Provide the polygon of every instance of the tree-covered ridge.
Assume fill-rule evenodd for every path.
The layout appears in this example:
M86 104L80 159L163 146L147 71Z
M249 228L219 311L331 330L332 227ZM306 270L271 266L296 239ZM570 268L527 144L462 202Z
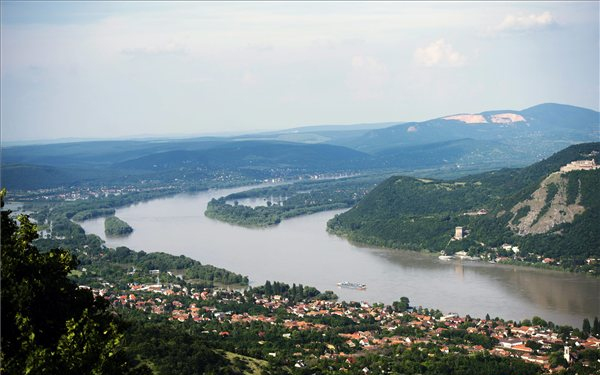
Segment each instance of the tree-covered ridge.
M285 131L230 137L205 137L189 139L138 140L74 142L56 144L3 147L1 178L5 186L12 190L18 190L133 185L144 188L150 183L168 184L180 186L199 184L236 183L255 183L265 179L298 177L326 173L427 169L431 168L450 169L457 173L467 170L480 171L510 166L519 166L539 159L540 155L547 155L573 143L598 140L598 112L576 107L554 104L544 104L521 111L508 111L524 117L527 121L504 125L489 123L490 117L499 112L481 113L489 122L473 126L461 122L441 118L420 122L403 123L384 128L340 131L338 126L329 130L305 129L300 132Z
M397 176L384 181L350 210L333 218L328 224L329 231L346 236L355 241L393 248L426 249L433 251L445 251L451 254L462 249L474 255L501 256L514 255L500 251L491 252L506 243L519 247L522 255L533 254L544 257L563 259L563 266L572 267L584 265L585 259L600 257L600 233L597 229L600 215L600 195L597 188L600 184L600 170L574 171L560 174L560 186L549 184L538 199L540 208L535 213L536 217L543 217L549 209L562 206L552 205L553 200L582 206L572 220L550 222L549 229L539 234L519 235L509 227L522 222L527 215L533 215L530 206L519 202L530 202L533 194L548 176L573 160L589 159L600 160L600 143L588 143L569 147L545 160L522 169L508 169L447 181ZM450 241L457 226L468 229L468 236L461 241Z
M104 223L106 235L113 236L121 236L129 234L133 232L133 228L128 224L124 221L115 216L110 216L106 218Z
M248 286L248 277L215 266L202 264L198 261L182 255L177 256L160 252L147 253L143 251L135 251L125 247L118 247L114 249L101 249L97 252L87 248L85 254L79 254L81 267L86 270L73 277L78 283L90 286L99 287L106 281L121 286L133 283L156 283L157 276L163 284L172 283L190 287L212 287L216 284Z

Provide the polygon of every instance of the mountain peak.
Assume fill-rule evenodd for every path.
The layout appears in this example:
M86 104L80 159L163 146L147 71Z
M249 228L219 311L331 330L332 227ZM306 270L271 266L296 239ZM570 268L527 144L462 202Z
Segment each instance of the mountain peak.
M565 104L555 103L542 103L525 109L520 112L526 113L545 112L585 112L599 114L599 112L591 109L582 107Z

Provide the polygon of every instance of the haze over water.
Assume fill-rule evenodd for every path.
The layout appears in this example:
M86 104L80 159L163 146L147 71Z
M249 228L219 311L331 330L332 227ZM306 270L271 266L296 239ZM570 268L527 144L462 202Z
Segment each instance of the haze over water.
M326 233L326 222L340 211L332 211L286 220L276 227L261 229L252 229L235 226L207 218L203 215L208 201L243 189L239 188L180 195L137 204L117 210L116 215L130 224L135 230L130 236L123 238L105 238L102 217L81 223L87 233L94 233L105 239L109 247L123 246L148 252L161 251L176 255L186 255L203 263L225 268L249 276L251 285L261 285L267 280L316 286L319 290L332 290L343 300L391 303L403 296L409 297L412 305L439 309L443 311L482 317L487 313L494 317L517 320L538 316L556 323L580 327L583 319L600 315L600 279L578 274L475 262L441 261L435 256L408 251L376 249L354 245L343 239ZM367 283L367 291L340 289L335 284L341 281Z

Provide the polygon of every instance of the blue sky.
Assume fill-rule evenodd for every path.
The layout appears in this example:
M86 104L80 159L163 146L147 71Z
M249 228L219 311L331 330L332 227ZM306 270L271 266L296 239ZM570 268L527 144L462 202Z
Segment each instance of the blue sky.
M499 109L522 109L544 102L565 103L599 110L599 2L497 2L491 3L359 2L2 2L1 120L3 141L63 138L106 138L170 134L185 135L279 129L308 125L424 120L451 114Z

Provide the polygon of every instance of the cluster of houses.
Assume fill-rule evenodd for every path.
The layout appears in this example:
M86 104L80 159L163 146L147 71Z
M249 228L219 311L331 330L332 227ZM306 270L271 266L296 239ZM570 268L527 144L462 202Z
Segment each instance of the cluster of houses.
M143 187L132 185L127 186L117 187L98 186L100 187L65 187L46 189L31 190L19 192L20 191L11 192L11 196L18 201L37 201L60 200L68 202L86 200L94 198L101 198L111 196L119 196L131 193L147 192L151 192L174 189L174 186L170 185L161 187L153 186L143 186Z
M271 313L264 314L234 313L230 311L220 311L218 305L248 301L240 291L216 290L192 291L140 284L131 286L129 291L109 295L105 289L102 293L116 306L134 308L153 314L169 315L169 319L175 321L213 321L231 324L249 324L256 321L274 325L281 324L286 330L282 337L290 338L293 331L313 330L324 331L332 328L326 324L316 323L309 317L322 317L337 316L349 318L357 323L363 323L368 319L376 322L380 329L371 331L360 330L339 334L346 346L325 343L325 353L320 355L320 359L334 359L345 358L352 363L352 358L367 351L375 351L394 345L412 346L417 344L438 343L443 354L455 351L482 352L487 350L492 355L517 358L540 365L549 373L559 371L561 367L551 368L548 354L552 348L564 348L564 360L569 363L577 359L577 352L585 348L600 349L600 339L592 336L584 340L572 334L566 341L555 330L540 326L521 326L510 321L478 319L450 314L445 316L426 314L415 311L395 312L392 307L380 304L356 303L343 303L319 300L292 303L282 296L254 296L252 302L265 308ZM480 335L494 339L494 348L488 348L466 341L459 345L450 345L444 337L444 331L466 329L467 333ZM286 310L288 319L276 319L275 311L281 311L281 307ZM230 337L230 332L223 330L217 334L225 338ZM403 327L418 334L405 334ZM300 358L296 364L303 362Z

